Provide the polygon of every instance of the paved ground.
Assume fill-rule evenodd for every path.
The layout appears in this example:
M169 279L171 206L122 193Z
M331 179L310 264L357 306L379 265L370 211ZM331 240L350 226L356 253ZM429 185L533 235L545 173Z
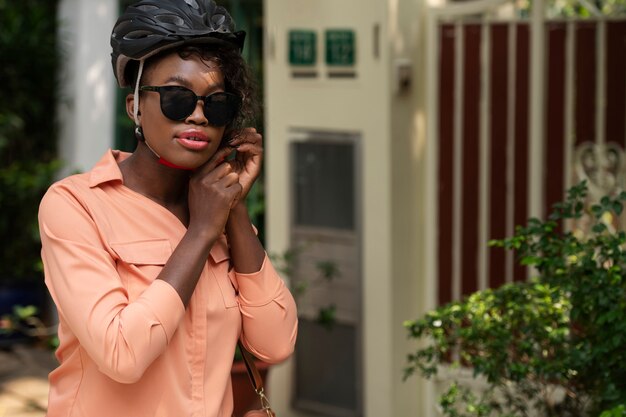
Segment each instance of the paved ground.
M14 345L9 348L0 350L0 417L41 417L45 416L47 404L48 385L47 378L48 373L55 367L56 361L51 351L45 349L22 345Z

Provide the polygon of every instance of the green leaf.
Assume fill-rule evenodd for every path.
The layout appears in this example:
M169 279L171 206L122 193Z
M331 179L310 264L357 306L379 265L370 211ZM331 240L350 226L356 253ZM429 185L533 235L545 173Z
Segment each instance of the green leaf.
M599 234L605 232L607 229L606 225L602 223L598 223L594 225L593 224L592 230L594 233Z
M25 320L36 315L38 311L37 307L36 307L32 305L25 306L17 305L13 307L13 309L15 316L21 320Z

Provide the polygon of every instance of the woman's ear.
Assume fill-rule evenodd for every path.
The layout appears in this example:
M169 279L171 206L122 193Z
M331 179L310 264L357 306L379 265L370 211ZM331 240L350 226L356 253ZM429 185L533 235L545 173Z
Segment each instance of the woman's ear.
M129 118L134 122L135 122L134 113L134 94L132 93L128 93L130 94L127 94L125 102L126 106L126 111ZM142 112L138 111L138 119L140 120L141 113Z

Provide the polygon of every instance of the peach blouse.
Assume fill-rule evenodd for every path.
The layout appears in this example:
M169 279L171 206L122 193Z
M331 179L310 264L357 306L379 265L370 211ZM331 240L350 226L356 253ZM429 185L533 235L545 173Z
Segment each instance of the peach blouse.
M260 271L250 274L241 274L229 269L229 252L225 235L214 244L186 310L176 291L163 280L154 280L187 230L185 226L165 208L124 186L122 175L117 163L129 155L118 151L108 151L92 171L69 177L51 186L41 202L39 217L45 280L59 313L59 346L56 355L61 365L50 374L48 417L231 417L233 407L230 373L236 343L240 335L245 346L258 357L270 363L282 361L293 352L297 330L296 308L292 296L266 257Z

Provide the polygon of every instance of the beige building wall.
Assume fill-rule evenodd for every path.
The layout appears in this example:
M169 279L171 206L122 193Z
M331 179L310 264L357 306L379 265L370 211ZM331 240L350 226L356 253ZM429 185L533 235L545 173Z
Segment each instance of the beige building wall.
M394 279L392 286L392 323L394 344L392 354L394 377L394 416L435 416L435 404L432 385L416 375L405 382L397 382L402 380L402 370L406 365L406 356L415 346L415 340L407 340L407 332L402 326L402 321L414 318L436 305L436 285L432 271L435 260L433 256L433 236L429 236L429 226L434 220L429 197L436 180L433 176L436 161L429 155L431 144L427 143L426 108L426 28L428 5L427 0L390 0L389 5L389 41L392 88L391 95L391 128L390 132L392 180L392 275ZM399 76L405 64L410 66L411 85L406 92L398 88Z
M290 222L289 155L290 130L301 128L328 131L334 130L360 133L361 199L357 203L361 216L362 238L362 331L363 403L365 416L425 416L433 409L428 387L415 377L406 382L402 380L406 357L411 347L401 323L434 305L434 285L426 278L426 193L427 179L424 102L424 3L418 0L347 0L343 1L265 0L266 29L265 83L266 135L267 226L268 250L279 253L289 247ZM324 29L349 28L355 31L357 40L356 79L328 79L325 75L323 40L318 40L318 77L313 79L293 79L288 59L288 30L293 29L315 30L323 38ZM272 368L270 386L272 402L279 415L309 416L290 409L293 384L293 361ZM405 89L400 88L398 74L401 70L409 73L411 85Z

